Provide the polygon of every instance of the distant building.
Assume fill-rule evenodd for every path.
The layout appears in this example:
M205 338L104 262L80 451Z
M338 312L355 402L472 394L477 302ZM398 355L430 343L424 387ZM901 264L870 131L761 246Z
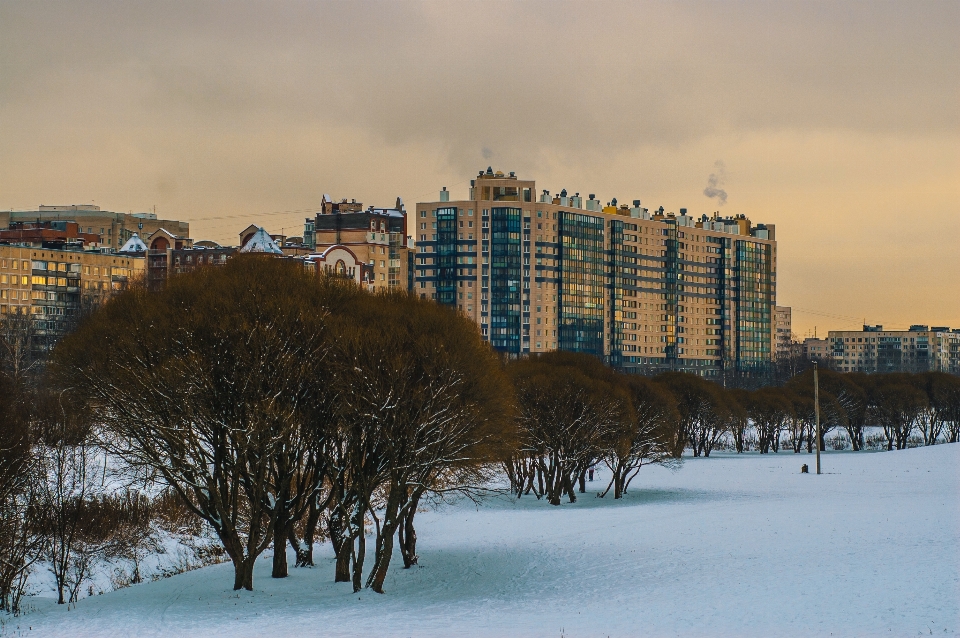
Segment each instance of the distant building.
M67 248L82 249L88 246L94 247L99 245L101 238L99 234L91 233L84 233L76 221L37 221L31 222L19 221L11 222L8 228L0 229L0 243L52 249L59 248Z
M343 268L349 268L348 261L356 260L355 275L363 285L371 289L411 289L412 240L407 233L407 213L402 201L399 197L394 208L363 207L362 203L343 199L337 202L325 193L320 212L313 218L308 218L305 223L303 245L310 249L323 270L329 266L336 271L340 270L337 261L343 261ZM331 248L345 248L345 252L335 259Z
M820 339L815 337L805 338L802 344L802 354L803 358L813 361L827 361L832 363L832 349L830 345L830 341L826 339Z
M713 376L724 370L762 370L774 359L776 271L775 226L753 223L745 217L696 216L644 209L636 199L631 207L613 200L604 205L591 194L588 199L564 190L552 197L547 190L538 197L535 182L487 168L471 181L469 200L452 201L445 188L437 201L417 203L413 230L417 242L415 293L454 307L478 323L482 334L497 350L512 356L555 350L594 353L616 367L635 371L682 370Z
M0 229L12 229L16 223L57 222L64 221L76 223L81 234L90 236L98 235L100 239L95 243L85 242L84 248L103 248L116 251L136 232L142 239L163 228L173 237L188 238L190 234L188 222L158 219L156 213L122 213L103 211L96 205L41 206L36 210L10 211L0 211Z
M792 324L792 308L785 306L775 306L775 357L780 358L794 356L799 354L799 344L793 339Z
M843 372L852 372L856 371L868 373L939 371L960 374L960 329L922 325L913 325L907 330L885 330L879 325L864 325L861 331L830 331L828 338L834 368Z
M69 329L86 299L103 297L124 290L132 280L142 276L146 260L142 256L126 255L106 252L71 249L46 249L27 246L0 245L0 317L14 313L28 313L34 320L35 348L46 351Z

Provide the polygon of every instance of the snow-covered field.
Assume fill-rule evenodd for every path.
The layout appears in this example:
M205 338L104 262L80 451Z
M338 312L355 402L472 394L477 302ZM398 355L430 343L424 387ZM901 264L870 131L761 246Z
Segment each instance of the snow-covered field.
M321 548L322 562L314 569L292 569L288 580L270 580L269 557L261 560L253 592L233 592L231 565L218 565L83 600L72 611L32 597L32 613L5 622L6 634L37 636L554 636L883 636L956 635L960 627L960 444L893 452L873 453L831 452L824 455L825 476L799 474L801 463L814 464L809 454L743 455L722 454L706 459L688 459L679 472L645 467L622 502L591 497L555 508L534 499L490 499L478 507L467 501L418 516L421 568L405 571L397 556L383 595L351 592L349 585L332 583L333 567L329 548Z

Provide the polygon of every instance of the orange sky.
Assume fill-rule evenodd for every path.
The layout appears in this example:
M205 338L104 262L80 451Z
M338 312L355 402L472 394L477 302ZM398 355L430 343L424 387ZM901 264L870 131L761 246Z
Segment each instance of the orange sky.
M699 213L745 214L756 222L776 223L779 244L778 303L793 306L796 333L855 327L863 320L895 328L917 323L960 326L960 2L954 2L462 3L94 3L0 3L0 207L22 209L44 204L97 203L105 209L144 211L191 221L193 237L229 242L250 222L295 235L324 193L379 205L430 200L443 185L465 198L468 180L487 165L537 180L539 188L577 192ZM719 161L724 168L725 206L703 192Z

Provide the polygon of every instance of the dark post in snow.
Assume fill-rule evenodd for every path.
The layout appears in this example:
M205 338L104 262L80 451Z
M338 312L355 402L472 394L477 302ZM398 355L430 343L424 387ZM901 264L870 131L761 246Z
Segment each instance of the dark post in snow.
M818 375L818 363L814 360L813 365L814 393L815 409L816 464L816 470L817 476L821 474L820 452L821 436L819 398Z

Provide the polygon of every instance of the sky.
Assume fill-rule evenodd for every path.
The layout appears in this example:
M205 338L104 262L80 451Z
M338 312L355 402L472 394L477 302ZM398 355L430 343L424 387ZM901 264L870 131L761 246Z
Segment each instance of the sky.
M0 209L34 209L41 204L93 203L112 211L155 211L161 217L188 220L194 237L232 243L249 223L294 236L325 194L380 206L436 200L443 185L465 199L470 179L488 166L537 181L538 189L574 192L690 213L744 214L756 223L776 224L778 245L778 304L792 306L797 336L876 323L899 329L914 323L960 326L960 1L834 2L385 2L113 2L55 3L0 0Z

